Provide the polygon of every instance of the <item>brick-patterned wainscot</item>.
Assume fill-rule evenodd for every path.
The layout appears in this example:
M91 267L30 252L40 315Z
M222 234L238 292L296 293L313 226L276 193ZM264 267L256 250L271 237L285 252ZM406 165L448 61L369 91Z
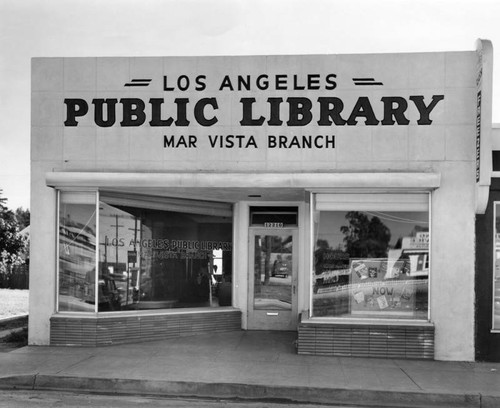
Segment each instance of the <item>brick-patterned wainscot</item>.
M165 339L197 334L241 330L241 311L234 309L214 310L165 314L157 313L148 313L90 316L83 316L53 315L50 321L50 345L87 346L98 346L140 342Z
M298 331L298 353L312 355L395 358L408 359L434 359L434 326L430 324L391 325L365 324L315 323L311 320L300 323Z

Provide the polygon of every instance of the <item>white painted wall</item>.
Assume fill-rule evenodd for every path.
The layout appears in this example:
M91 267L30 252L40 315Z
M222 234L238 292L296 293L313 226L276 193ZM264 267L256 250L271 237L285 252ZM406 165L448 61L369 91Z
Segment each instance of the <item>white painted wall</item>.
M441 187L432 194L431 320L436 324L436 358L440 360L474 360L474 199L476 84L476 52L451 52L447 53L308 56L176 58L34 58L32 69L32 211L30 291L30 344L49 344L49 319L55 309L55 221L55 192L45 185L45 173L54 171L127 172L272 172L432 172L441 174ZM314 101L322 93L317 91L246 91L241 93L217 90L223 74L244 74L279 73L304 75L308 73L337 74L338 87L329 94L342 99L348 111L361 95L370 98L377 118L382 116L381 96L425 95L427 103L433 95L446 95L432 113L433 125L420 127L414 122L418 117L415 108L409 108L410 126L366 126L361 119L357 126L335 126L327 130L336 137L336 149L270 149L259 143L259 149L213 148L208 147L208 134L251 134L260 142L270 134L325 134L326 130L312 123L305 128L243 127L237 125L242 116L237 107L240 97L254 97L259 100L272 96L307 96ZM219 100L218 124L210 128L195 125L185 128L118 127L99 128L92 124L91 116L84 117L77 127L64 127L65 113L64 98L121 98L125 97L160 98L188 97L192 100L211 96ZM188 91L174 94L162 91L163 75L173 78L183 74L195 75L199 73L207 74L207 92ZM245 204L235 206L235 255L242 256L246 252L248 216ZM164 134L191 134L199 136L197 149L163 148ZM235 264L236 306L247 290L246 283L239 278L249 262L244 256ZM369 76L384 83L379 87L354 86L352 78ZM124 84L132 79L145 77L153 80L148 88L125 88ZM308 304L308 294L300 293L299 310ZM256 102L256 111L267 107L266 102Z

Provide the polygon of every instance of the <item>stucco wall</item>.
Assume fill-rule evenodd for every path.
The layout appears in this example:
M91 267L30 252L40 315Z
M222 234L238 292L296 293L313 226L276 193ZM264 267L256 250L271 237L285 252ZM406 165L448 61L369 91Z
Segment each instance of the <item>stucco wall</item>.
M474 202L476 75L476 52L411 54L243 57L137 58L34 58L32 64L32 229L31 233L30 344L48 344L48 326L55 302L55 192L45 185L45 173L54 171L129 172L214 171L253 172L433 172L441 174L441 187L432 194L431 320L436 324L436 358L446 360L473 360L474 354ZM98 127L93 121L91 100L101 98L133 98L163 98L172 106L174 98L189 98L191 103L204 97L217 98L218 110L208 107L205 112L207 117L217 116L218 122L213 126L198 125L188 109L192 125L185 127L152 127L147 125L126 127L119 126L119 111L114 127ZM324 127L317 124L319 113L316 101L319 96L334 96L341 99L344 105L343 115L347 118L360 98L368 98L378 121L384 117L382 98L396 96L410 101L406 113L410 124L367 125L361 114L357 118L357 125ZM240 99L255 97L254 116L268 115L267 97L306 97L313 102L313 120L306 126L286 127L287 107L283 102L280 112L284 125L241 126L242 113ZM254 84L251 91L219 90L225 74L234 78L238 74L256 77L261 74L288 74L287 90L258 90ZM335 135L335 147L307 148L271 148L266 143L267 136L274 135ZM294 74L303 82L307 74L318 74L323 89L327 74L335 74L336 88L332 90L291 90ZM254 136L257 147L210 147L208 135L231 135ZM206 90L164 91L164 80L172 81L181 75L187 75L193 83L198 74L206 75ZM64 98L88 100L89 114L78 118L78 126L63 126L68 116ZM428 105L434 95L444 95L429 115L433 124L418 125L419 112L409 98L420 94ZM164 147L165 135L197 137L196 148ZM356 85L353 78L375 78L384 85L364 86ZM125 87L133 78L152 78L148 87Z

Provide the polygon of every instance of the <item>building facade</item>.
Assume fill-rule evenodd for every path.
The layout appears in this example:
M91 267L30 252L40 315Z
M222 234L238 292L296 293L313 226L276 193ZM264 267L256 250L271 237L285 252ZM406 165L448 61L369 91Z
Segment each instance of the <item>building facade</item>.
M473 360L475 356L475 218L485 210L490 185L491 135L486 127L478 131L478 103L485 121L491 108L491 83L485 80L484 50L491 46L488 41L478 41L477 51L404 54L131 58L34 58L32 64L32 200L29 344L96 345L150 340L212 331L241 330L297 330L299 353L308 354Z
M492 130L492 153L493 163L491 177L491 183L487 207L484 213L477 215L476 222L476 333L476 360L500 362L500 248L499 243L500 235L500 159L500 127L496 126Z

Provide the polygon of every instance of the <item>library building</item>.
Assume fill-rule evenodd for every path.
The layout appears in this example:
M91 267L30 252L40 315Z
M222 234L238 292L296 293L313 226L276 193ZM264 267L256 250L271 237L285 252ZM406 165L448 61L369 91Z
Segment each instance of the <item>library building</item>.
M306 355L376 357L462 361L500 358L500 220L500 173L494 172L495 146L500 150L500 139L492 125L492 44L479 39L468 51L418 53L183 57L128 57L32 58L31 127L31 226L29 340L30 345L99 346L167 339L175 337L242 330L297 332L297 353Z

